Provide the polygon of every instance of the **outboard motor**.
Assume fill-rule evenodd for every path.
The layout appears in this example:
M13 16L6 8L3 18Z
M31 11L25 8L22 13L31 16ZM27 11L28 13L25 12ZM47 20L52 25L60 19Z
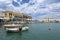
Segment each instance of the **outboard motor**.
M20 27L19 29L21 32L22 28L22 27Z

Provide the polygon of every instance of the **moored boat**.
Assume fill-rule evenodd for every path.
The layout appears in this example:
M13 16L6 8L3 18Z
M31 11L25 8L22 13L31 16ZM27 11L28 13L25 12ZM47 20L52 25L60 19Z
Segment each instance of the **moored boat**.
M21 27L21 25L15 24L8 24L4 25L6 31L9 32L19 32L21 30L19 30Z
M27 30L30 28L26 26L24 28L22 25L14 24L7 24L5 25L4 25L6 32L18 32L22 31Z
M26 26L24 27L22 27L22 31L27 30L30 28Z

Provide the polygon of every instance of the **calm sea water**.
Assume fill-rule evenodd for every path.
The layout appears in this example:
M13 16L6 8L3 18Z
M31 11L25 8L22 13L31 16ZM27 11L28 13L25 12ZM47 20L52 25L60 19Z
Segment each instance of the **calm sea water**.
M39 23L35 24L28 24L28 25L30 29L27 31L20 32L16 33L6 33L3 27L4 26L0 26L0 40L60 40L60 23ZM51 30L48 29L51 28Z

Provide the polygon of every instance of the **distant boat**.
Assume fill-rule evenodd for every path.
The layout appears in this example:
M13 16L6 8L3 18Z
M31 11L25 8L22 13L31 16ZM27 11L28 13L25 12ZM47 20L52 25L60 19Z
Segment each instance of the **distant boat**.
M51 30L51 28L47 29L50 30Z

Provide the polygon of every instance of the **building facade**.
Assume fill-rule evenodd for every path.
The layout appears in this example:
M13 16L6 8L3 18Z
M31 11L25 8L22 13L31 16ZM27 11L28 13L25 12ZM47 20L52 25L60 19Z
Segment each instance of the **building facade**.
M0 19L2 19L6 21L10 20L11 19L18 19L22 20L26 22L27 21L31 21L26 19L32 19L32 17L27 15L27 14L20 13L8 11L4 11L6 12L0 12Z

